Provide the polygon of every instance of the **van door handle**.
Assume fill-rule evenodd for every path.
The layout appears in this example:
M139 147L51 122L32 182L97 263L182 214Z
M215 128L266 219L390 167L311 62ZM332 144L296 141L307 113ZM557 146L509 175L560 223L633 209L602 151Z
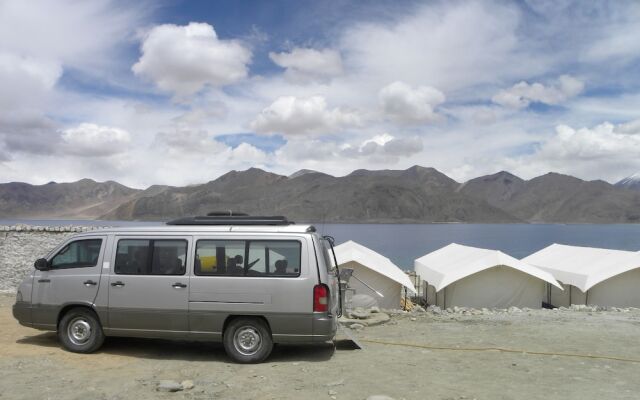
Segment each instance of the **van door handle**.
M88 280L82 283L86 286L93 286L97 285L97 282L96 282L92 280Z
M126 285L124 283L120 281L116 281L116 282L111 283L111 286L116 287L122 287Z
M39 279L38 282L41 283L47 283L51 282L50 279Z
M188 285L177 282L172 285L172 287L177 288L186 288L187 286Z

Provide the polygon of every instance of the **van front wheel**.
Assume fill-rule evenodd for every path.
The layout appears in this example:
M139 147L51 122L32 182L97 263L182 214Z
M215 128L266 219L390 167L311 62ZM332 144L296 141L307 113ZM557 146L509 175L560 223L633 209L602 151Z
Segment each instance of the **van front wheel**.
M237 318L230 322L224 333L223 341L226 353L234 360L241 363L258 363L266 359L270 354L273 347L273 343L270 332L266 324L262 319L256 318Z
M85 308L73 308L66 313L60 321L58 328L58 336L60 341L66 349L72 352L83 353L90 353L95 351L102 346L104 340L104 336L100 322L94 312Z

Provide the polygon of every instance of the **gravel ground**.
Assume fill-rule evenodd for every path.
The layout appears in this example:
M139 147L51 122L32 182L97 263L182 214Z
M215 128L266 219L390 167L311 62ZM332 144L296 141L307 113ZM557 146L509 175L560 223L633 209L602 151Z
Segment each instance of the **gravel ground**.
M11 316L12 297L0 294L0 399L361 399L381 394L400 399L640 399L640 363L591 358L484 351L441 350L371 343L377 341L457 348L500 347L531 351L604 355L640 360L640 347L636 344L640 333L640 311L617 312L563 311L541 310L483 315L421 313L392 315L391 321L383 325L364 328L356 333L365 345L365 350L353 350L346 341L317 346L278 346L268 361L258 365L240 365L231 363L218 344L115 338L109 338L99 353L88 355L73 354L62 350L53 334L22 327ZM173 393L157 391L161 380L193 380L194 388Z

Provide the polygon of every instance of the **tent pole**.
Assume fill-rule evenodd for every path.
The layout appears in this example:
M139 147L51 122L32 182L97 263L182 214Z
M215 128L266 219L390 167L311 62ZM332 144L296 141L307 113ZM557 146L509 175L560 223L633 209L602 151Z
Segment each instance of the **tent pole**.
M443 309L446 309L446 286L443 290Z
M587 290L585 293L585 305L586 305L590 304L588 302L588 295L589 291Z
M572 285L570 285L569 288L570 288L569 293L569 307L571 307L572 303Z
M404 287L404 299L405 311L408 311L407 300L407 289L408 288Z

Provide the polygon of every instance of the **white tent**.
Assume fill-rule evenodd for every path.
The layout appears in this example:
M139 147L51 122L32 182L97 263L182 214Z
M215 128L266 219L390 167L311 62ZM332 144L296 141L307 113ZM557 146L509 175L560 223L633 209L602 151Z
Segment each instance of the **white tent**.
M415 260L415 269L421 280L428 284L427 297L427 304L435 304L444 308L453 306L498 308L519 307L540 308L545 297L547 283L560 287L551 274L521 261L499 251L465 246L453 243Z
M568 306L572 304L593 304L603 306L632 307L640 307L640 253L628 251L553 244L523 259L523 261L548 271L559 281L565 285L565 292L560 292L552 289L550 301L554 306Z
M348 241L335 247L336 258L340 267L350 268L354 270L353 274L357 279L350 278L349 286L354 289L356 294L366 294L374 297L382 308L395 309L400 308L400 303L403 293L402 288L406 287L409 292L416 294L416 289L407 275L387 258L372 250L353 241ZM365 285L358 281L358 279L364 282L385 297L381 297Z

